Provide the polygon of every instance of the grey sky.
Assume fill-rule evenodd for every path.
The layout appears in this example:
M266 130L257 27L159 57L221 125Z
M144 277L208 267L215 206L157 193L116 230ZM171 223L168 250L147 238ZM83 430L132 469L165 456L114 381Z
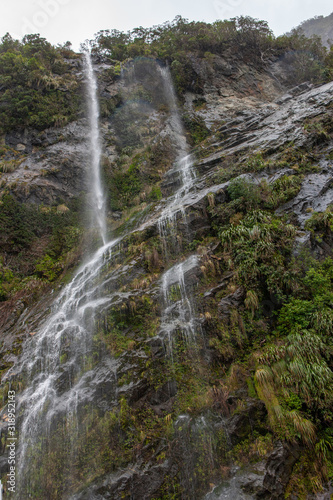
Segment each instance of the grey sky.
M268 21L275 34L279 35L298 25L301 21L317 15L329 15L333 10L331 0L162 0L11 0L1 0L0 37L7 32L18 39L27 33L39 33L55 44L71 40L75 49L79 49L79 44L87 38L91 38L98 30L114 28L121 30L127 30L141 25L147 27L173 19L178 13L191 20L200 20L211 22L217 19L226 19L240 15L248 15Z

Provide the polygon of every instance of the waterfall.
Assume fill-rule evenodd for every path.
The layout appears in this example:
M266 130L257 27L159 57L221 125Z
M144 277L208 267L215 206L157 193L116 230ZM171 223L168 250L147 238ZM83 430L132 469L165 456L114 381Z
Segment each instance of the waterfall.
M181 186L175 194L175 198L177 201L189 191L193 185L196 177L193 168L193 159L189 152L189 146L188 146L184 129L179 112L177 100L169 68L167 67L159 67L160 73L162 78L163 86L171 117L170 122L170 127L174 137L175 144L177 151L177 160L175 164L175 168L169 171L167 175L176 175L180 172L181 182Z
M180 186L171 198L171 200L163 210L158 221L159 232L163 245L166 260L169 260L180 252L176 231L177 217L179 213L184 218L187 234L188 232L186 214L183 203L183 198L194 186L196 177L193 167L193 157L189 153L189 148L178 108L177 100L170 72L168 67L160 68L160 73L162 78L164 90L170 113L170 126L177 151L177 159L174 167L166 174L180 179ZM164 308L161 320L161 330L163 338L167 339L167 349L172 358L173 338L179 330L187 343L194 341L197 328L192 300L185 283L185 271L192 268L197 264L197 256L192 256L185 262L176 265L164 273L162 280L162 291L164 302Z
M38 471L47 455L51 453L49 441L52 435L59 426L63 428L63 434L67 448L66 459L62 465L64 470L73 467L78 433L78 408L91 403L92 395L100 390L99 386L103 381L90 371L89 359L92 349L92 338L95 328L95 314L102 311L109 306L114 298L109 289L103 296L104 285L101 281L101 275L107 271L111 257L112 250L116 247L118 240L106 243L105 201L101 184L100 169L101 148L99 134L98 117L97 82L93 71L90 54L85 53L89 108L91 172L91 190L94 218L103 244L87 262L82 265L72 280L62 291L52 306L53 312L33 338L26 344L22 354L20 372L27 381L27 387L18 397L18 409L22 417L20 424L18 464L18 486L17 499L28 498L31 492L38 489ZM115 377L110 366L108 376L110 381Z
M19 438L16 499L32 498L47 498L47 492L40 490L41 479L56 489L56 481L60 480L62 498L67 498L67 491L78 489L74 479L73 468L78 468L84 448L78 446L79 439L84 442L86 429L84 417L91 411L91 405L99 401L99 409L102 413L118 402L117 385L117 361L110 356L99 354L98 364L93 367L90 360L94 352L94 335L97 329L97 318L114 305L131 296L131 291L123 292L120 286L121 280L120 273L128 273L128 266L119 271L110 272L110 265L121 239L106 243L105 199L102 188L100 172L101 142L99 138L97 84L89 53L85 53L89 111L91 171L91 191L94 222L103 244L78 270L71 281L60 293L53 304L51 313L36 333L25 344L20 361L20 372L15 374L21 376L27 384L17 398L19 421ZM161 280L161 292L164 308L161 320L161 331L169 346L168 353L172 356L175 335L181 335L187 344L195 342L199 327L197 323L191 289L188 285L188 273L197 266L199 258L195 255L175 264L175 260L180 254L179 248L172 257L166 251L166 259L169 265ZM194 187L195 179L193 164L177 105L177 101L168 69L164 67L161 72L170 111L170 126L178 153L175 165L169 174L180 177L181 184L169 201L159 217L158 225L166 249L171 238L171 249L177 246L173 240L178 214L187 220L182 198ZM55 455L58 461L52 469L52 460ZM55 453L52 447L58 442L59 446Z
M102 297L100 279L100 275L108 265L113 247L119 242L115 240L100 248L87 263L80 268L70 284L66 286L53 305L54 312L26 346L23 352L21 362L21 372L28 381L28 385L19 398L19 411L23 413L19 437L20 446L19 453L18 484L19 498L24 498L31 486L36 487L34 475L34 462L41 464L43 455L47 453L48 445L47 441L60 419L68 428L77 427L77 406L90 402L91 393L87 393L84 389L88 379L86 373L89 368L86 364L86 358L91 349L91 337L94 330L94 312L104 310L112 301L112 294ZM69 431L67 436L69 444L68 451L73 452L74 445L72 441L73 436ZM98 386L92 389L98 391Z
M177 99L174 88L169 68L167 66L163 67L159 67L159 69L162 79L165 96L167 101L171 117L171 128L175 135L175 140L177 148L178 153L177 158L180 159L184 158L188 153L188 145L186 139L183 125L179 114L178 107Z
M185 273L190 270L198 264L197 256L191 256L185 261L174 266L164 273L162 280L162 289L165 306L161 320L161 330L163 333L163 337L167 339L167 345L168 353L173 359L173 353L174 341L173 336L176 331L180 331L186 343L189 344L195 340L196 326L195 317L193 309L192 298L185 284Z
M94 222L97 226L104 246L106 242L105 202L105 199L101 182L100 168L101 154L101 144L99 130L99 108L97 95L98 87L96 77L93 69L90 52L88 50L84 52L85 57L87 86L88 94L90 135L89 133L90 145L91 167L90 171L91 181L91 191L93 214Z

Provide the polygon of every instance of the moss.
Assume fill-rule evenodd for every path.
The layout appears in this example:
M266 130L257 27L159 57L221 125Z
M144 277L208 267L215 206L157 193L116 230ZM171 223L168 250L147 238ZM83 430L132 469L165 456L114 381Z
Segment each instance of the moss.
M200 143L206 139L210 134L210 132L202 118L197 116L195 117L187 115L184 115L183 118L184 125L189 134L192 144L196 145Z
M288 499L292 498L296 495L301 500L306 500L310 493L317 494L323 491L323 486L322 470L319 469L324 465L315 462L312 455L305 451L295 465L285 493L285 498Z
M148 146L145 150L138 153L131 158L126 154L121 155L116 165L105 166L104 173L110 194L109 199L111 210L123 210L137 205L141 202L150 202L159 201L162 196L160 185L162 174L171 164L172 154L169 141L160 141L152 146ZM122 148L123 154L126 149Z

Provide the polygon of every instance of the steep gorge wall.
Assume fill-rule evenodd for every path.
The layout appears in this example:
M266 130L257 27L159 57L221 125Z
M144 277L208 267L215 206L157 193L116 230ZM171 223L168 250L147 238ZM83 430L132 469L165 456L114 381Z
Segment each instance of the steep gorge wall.
M56 432L51 439L52 452L41 465L41 477L50 476L52 481L41 483L48 498L100 499L109 498L198 498L221 482L221 491L210 494L212 499L229 491L223 480L233 480L235 489L254 498L283 498L286 491L310 492L309 479L315 473L309 464L304 443L291 425L278 429L267 398L254 374L267 343L277 324L273 314L299 289L308 267L292 263L292 255L301 252L297 244L308 248L308 254L320 259L331 254L331 235L329 221L326 225L313 211L323 213L330 222L332 155L332 84L312 88L307 84L287 91L275 78L273 66L263 73L253 67L216 57L211 61L193 61L204 84L201 94L185 93L181 111L195 160L196 182L182 200L184 211L176 214L175 229L177 244L175 254L167 261L157 223L162 210L179 185L179 177L169 175L177 155L175 134L158 67L153 59L139 59L124 66L122 78L109 77L113 66L96 60L101 96L104 180L109 192L108 218L110 234L123 237L102 275L108 282L104 293L115 296L111 306L97 315L94 324L95 333L87 368L90 375L82 405L81 426L89 431L78 438L74 470L70 479L53 465L54 460L64 460L66 449L57 444L63 438ZM5 185L18 201L39 204L43 210L51 204L57 212L73 210L69 202L88 190L85 173L87 168L86 123L83 118L60 129L45 130L37 139L34 131L6 135L7 145L27 155L14 172L2 174ZM187 345L181 337L176 337L173 363L165 354L161 321L163 302L160 285L166 272L184 261L184 283L194 298L196 319L201 331L194 345ZM6 369L19 359L20 342L32 342L46 308L54 300L48 286L40 303L27 307L23 297L13 303L2 336L4 384L8 383ZM18 390L25 381L15 377L15 363L9 378ZM179 300L179 289L175 285L172 298L175 308ZM246 233L251 246L239 238L237 228ZM59 380L59 394L66 392L66 381ZM316 424L321 431L329 424L329 419ZM72 255L71 270L81 254ZM243 466L235 479L234 464ZM301 399L293 387L294 403ZM233 185L231 180L241 176L242 181ZM305 221L312 218L312 225L304 227ZM265 241L265 225L270 233ZM167 244L174 245L171 235ZM87 239L95 234L90 230Z

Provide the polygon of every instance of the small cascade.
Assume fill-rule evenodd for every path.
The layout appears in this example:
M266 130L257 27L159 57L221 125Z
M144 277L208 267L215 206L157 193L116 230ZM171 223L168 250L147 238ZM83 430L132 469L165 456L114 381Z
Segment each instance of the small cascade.
M240 487L238 478L234 475L229 481L226 481L220 485L215 487L212 491L205 496L203 500L254 500L254 497L244 492Z
M89 136L90 142L91 166L90 172L91 178L91 204L93 211L93 222L97 227L104 245L105 245L106 241L105 203L105 198L101 182L100 168L101 154L101 144L99 130L99 108L97 94L98 87L96 77L93 69L90 52L85 50L85 58L89 107L89 118L90 132Z
M185 135L184 129L179 113L177 99L174 88L171 75L168 66L163 67L159 67L160 72L162 79L165 96L167 101L171 117L170 122L170 127L173 133L178 153L177 158L179 160L185 157L188 153L188 146Z
M173 138L177 152L177 158L174 167L166 175L173 178L179 178L180 186L171 199L171 201L162 213L161 219L170 219L179 211L183 211L183 207L181 201L183 197L187 194L194 185L196 177L193 167L193 157L189 153L189 147L187 143L184 129L179 112L178 107L177 100L168 66L160 69L164 89L170 113L170 124L171 134Z
M168 67L160 68L164 89L170 112L170 126L177 151L177 159L174 167L167 173L168 177L176 178L180 186L171 198L167 206L163 209L158 221L159 233L163 244L165 257L167 262L182 252L176 227L178 213L185 222L185 230L187 231L186 215L182 200L187 193L193 188L196 176L193 167L193 157L190 155L185 133L178 109L177 100L170 73ZM173 338L179 332L186 342L191 344L195 339L197 327L191 295L185 283L185 271L192 268L197 264L197 256L192 256L186 261L176 265L163 274L162 281L162 291L164 302L164 307L161 324L162 336L167 339L167 351L172 358Z
M198 261L197 256L191 256L185 261L170 268L162 277L162 289L164 301L164 308L161 320L161 329L164 340L167 339L167 348L168 354L172 357L174 337L175 332L180 332L187 344L191 344L195 339L197 327L193 307L191 295L185 283L185 273L192 270L196 266Z
M180 482L186 494L185 498L194 499L199 498L198 491L198 485L197 478L193 471L204 468L208 472L213 471L216 466L215 458L217 445L215 431L214 427L208 418L202 415L197 417L186 415L180 415L174 424L175 435L179 440L179 447L178 451L182 466Z

